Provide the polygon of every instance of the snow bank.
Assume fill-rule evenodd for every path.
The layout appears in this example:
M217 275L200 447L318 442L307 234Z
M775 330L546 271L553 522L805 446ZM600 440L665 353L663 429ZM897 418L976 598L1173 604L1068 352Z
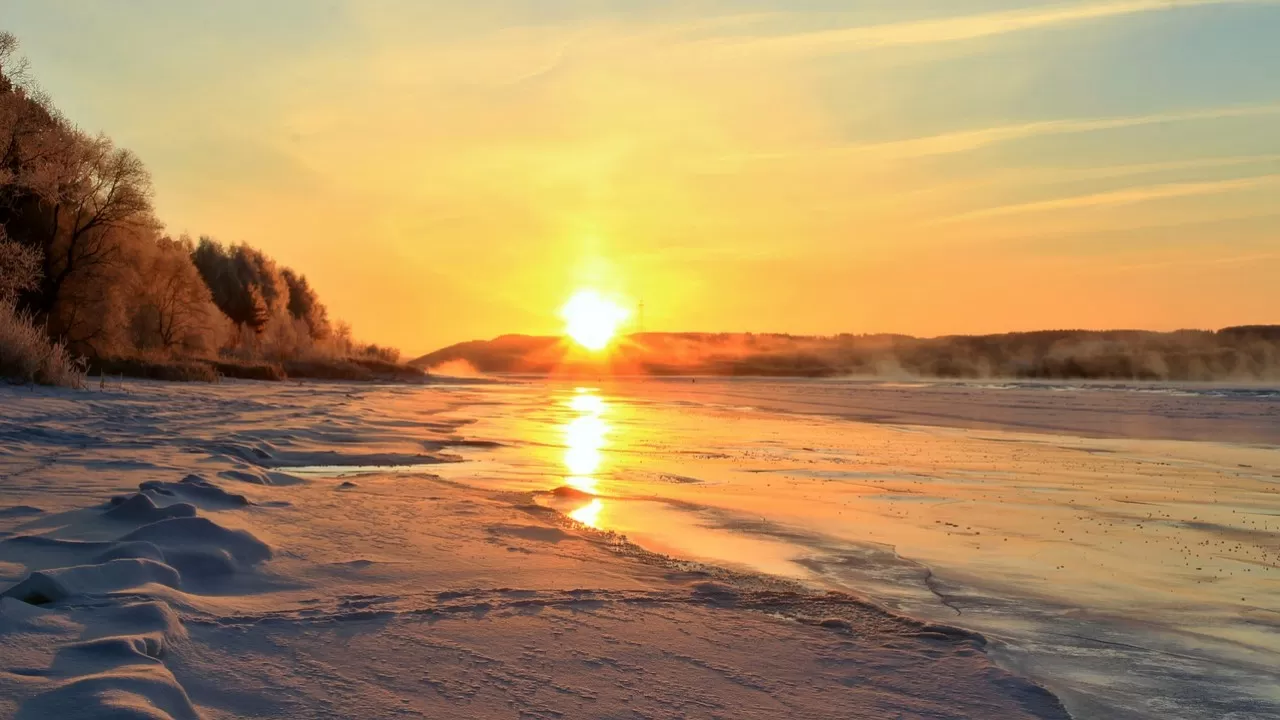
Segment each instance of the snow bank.
M163 591L207 587L230 575L248 572L273 556L270 548L251 533L226 527L200 514L196 506L188 502L159 503L181 496L218 507L246 506L248 500L193 475L177 483L144 481L136 494L115 497L99 517L110 526L132 525L115 540L87 541L37 535L21 535L3 540L4 555L42 562L68 561L76 564L31 571L25 578L0 593L0 639L7 633L39 631L44 623L52 633L78 626L80 635L58 647L47 670L31 671L45 682L45 689L26 700L16 718L127 718L169 720L195 720L201 715L164 661L172 645L189 636ZM54 619L66 612L84 625L74 626ZM92 530L93 518L81 520L81 531Z

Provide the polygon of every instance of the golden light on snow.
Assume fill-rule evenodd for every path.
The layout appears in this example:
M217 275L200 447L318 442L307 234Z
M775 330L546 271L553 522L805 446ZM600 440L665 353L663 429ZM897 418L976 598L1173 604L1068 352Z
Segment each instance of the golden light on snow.
M629 311L594 290L580 290L571 297L561 309L560 314L565 323L565 334L586 349L593 351L603 350L615 337L620 327L630 315Z

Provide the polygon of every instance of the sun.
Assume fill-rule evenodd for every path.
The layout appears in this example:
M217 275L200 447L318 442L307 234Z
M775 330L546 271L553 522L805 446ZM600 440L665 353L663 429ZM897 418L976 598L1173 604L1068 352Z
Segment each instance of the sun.
M604 349L616 335L620 326L630 315L629 311L593 290L580 290L573 295L561 309L560 314L565 322L565 333L580 345L589 350L596 351Z

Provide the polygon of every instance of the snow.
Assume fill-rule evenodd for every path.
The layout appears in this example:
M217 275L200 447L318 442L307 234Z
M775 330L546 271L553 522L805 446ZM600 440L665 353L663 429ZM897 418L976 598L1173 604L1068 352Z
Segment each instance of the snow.
M799 543L837 543L820 512L809 526L746 519L728 497L767 498L769 515L784 505L764 489L782 477L755 471L750 488L703 474L711 463L769 464L762 445L747 463L735 448L713 447L672 419L662 431L683 452L682 468L667 468L665 450L646 435L605 460L630 465L599 472L597 493L576 489L537 462L564 452L557 441L518 424L525 413L552 412L565 388L495 384L459 386L294 385L242 383L207 386L130 383L110 393L0 387L0 716L24 718L438 717L1061 718L1067 714L1055 695L1009 669L1025 665L1013 642L1029 636L956 628L946 615L931 616L924 603L887 602L871 580L910 596L925 565L870 546L842 544L843 570L875 569L879 576L847 575L845 585L795 572ZM969 572L948 571L949 553L928 554L932 590L967 609L976 608ZM633 390L634 408L663 407L697 424L730 420L703 397L686 407L670 401L666 388ZM681 521L628 538L610 530L609 519L633 504ZM832 419L913 442L976 442L970 429L949 440L908 425L875 426ZM598 497L605 503L593 529L552 507ZM792 421L771 414L767 423L732 426L742 436L772 432ZM804 451L784 432L769 449L774 455ZM800 433L809 443L834 439L802 422ZM1239 462L1270 468L1266 447ZM833 568L830 555L808 555L812 567ZM618 501L617 490L630 477L636 495ZM715 531L690 516L718 518Z
M132 382L107 393L0 387L0 716L29 717L615 717L1065 717L1269 717L1280 713L1280 584L1276 576L1280 531L1280 393L1267 388L928 383L703 380L590 384L501 383L448 386L234 383L209 386Z

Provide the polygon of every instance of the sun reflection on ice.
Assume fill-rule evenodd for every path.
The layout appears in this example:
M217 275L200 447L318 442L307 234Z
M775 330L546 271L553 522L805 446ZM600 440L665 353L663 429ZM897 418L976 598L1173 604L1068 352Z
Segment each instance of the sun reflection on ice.
M590 494L596 494L599 482L595 478L588 476L570 476L565 479L566 486L579 491Z
M578 522L593 528L599 528L599 517L603 508L602 500L595 498L590 503L568 513L569 517Z
M585 415L574 419L567 424L564 429L566 448L564 455L564 463L570 474L577 476L590 476L597 472L602 461L601 449L605 446L609 425L596 415Z
M586 494L595 494L598 489L597 475L603 462L603 450L607 445L611 426L604 418L608 409L606 401L589 388L577 388L574 394L565 404L579 415L567 421L563 428L565 449L562 461L567 471L565 485ZM569 512L569 517L590 527L598 527L604 503L598 498L593 498L590 502Z
M600 396L593 394L591 389L587 388L577 388L573 397L568 403L569 407L574 410L594 417L598 419L606 408L606 403Z

